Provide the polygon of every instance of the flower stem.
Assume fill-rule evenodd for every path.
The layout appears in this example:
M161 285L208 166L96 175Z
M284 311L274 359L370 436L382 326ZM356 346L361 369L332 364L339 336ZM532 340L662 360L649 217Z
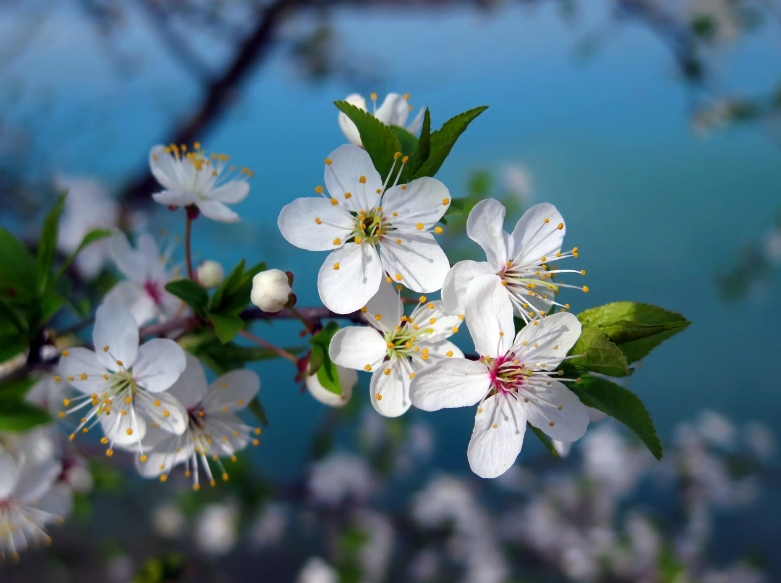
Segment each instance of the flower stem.
M244 330L240 330L239 334L248 339L274 352L280 356L289 360L297 366L298 364L298 358L294 355L266 341L259 338Z
M188 277L190 280L194 280L194 275L193 270L191 248L191 242L192 220L190 213L186 212L185 246L186 260L188 273Z
M294 316L300 320L309 334L313 334L314 325L308 320L293 307L287 308Z

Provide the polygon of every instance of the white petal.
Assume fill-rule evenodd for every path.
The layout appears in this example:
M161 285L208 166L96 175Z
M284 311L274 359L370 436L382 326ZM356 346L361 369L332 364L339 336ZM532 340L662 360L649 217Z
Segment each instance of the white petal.
M489 198L478 203L472 210L467 220L467 235L482 247L486 254L487 260L496 273L506 266L507 254L504 237L503 224L506 212L505 207L495 199Z
M164 391L173 385L186 368L186 358L183 350L175 341L160 338L150 340L141 346L138 352L138 359L133 369L133 374L138 385L153 393Z
M416 117L409 124L406 129L413 134L417 134L421 130L424 118L424 114L425 108L420 108L420 109Z
M443 183L434 178L424 177L412 181L407 185L398 185L390 188L384 193L382 201L383 215L389 219L392 225L414 227L419 224L428 229L434 226L441 218L449 208L451 199L449 192Z
M517 262L521 264L532 260L539 261L544 257L551 257L561 250L566 228L558 229L559 224L564 225L563 218L554 205L547 203L540 203L527 210L518 222L512 234L514 248L510 250L511 255L508 259L518 258Z
M106 295L102 304L114 304L119 305L129 310L132 314L138 326L142 326L158 317L159 313L158 307L142 285L135 282L127 281L121 281L112 288Z
M210 201L200 201L196 203L201 213L206 217L219 222L228 223L233 223L238 222L241 220L238 214L230 209L222 203L218 201L208 200Z
M380 175L375 168L369 155L366 151L356 145L343 145L332 152L328 157L331 163L325 165L325 183L329 194L352 211L364 210L368 211L377 206L383 189L383 185ZM365 177L366 183L360 183L360 177ZM352 194L349 199L344 198L346 193Z
M100 414L100 423L106 436L110 439L110 444L115 444L121 446L129 446L137 443L142 440L146 434L146 423L143 418L136 412L134 408L127 408L127 415L122 415L119 408L113 408L110 414ZM132 431L128 435L128 430Z
M409 112L407 101L402 95L395 93L389 93L386 97L382 104L376 111L374 116L388 126L395 125L403 128L406 124Z
M373 329L361 326L349 326L338 331L332 339L329 348L329 354L332 361L341 366L358 370L366 370L367 364L372 371L379 368L387 352L387 345L382 335Z
M81 347L75 347L68 350L68 356L62 356L58 367L60 375L63 380L67 379L70 385L81 392L87 394L101 393L106 383L103 376L107 371L105 366L100 362L95 352ZM82 374L88 375L88 379L84 380L80 379Z
M73 506L73 491L69 485L63 482L56 482L49 490L36 504L36 508L51 515L62 518L66 517L72 512Z
M453 343L447 340L441 340L436 342L418 342L417 344L420 349L427 348L429 352L438 355L443 356L448 359L453 359L455 360L464 358L463 352ZM428 359L431 365L438 363L445 359L438 359L431 362L431 359ZM448 353L453 353L449 355Z
M189 423L189 417L186 408L172 395L167 392L162 392L137 398L135 404L137 414L157 425L163 431L177 435L181 435L187 430Z
M410 408L409 387L410 383L409 374L397 358L393 364L389 362L383 363L372 375L370 386L370 399L375 411L386 417L397 417L402 415ZM387 375L384 371L390 371Z
M133 366L137 359L139 348L139 328L133 315L127 308L114 304L104 304L97 309L95 323L93 331L93 340L99 362L106 368L113 371L117 371L121 368L129 369ZM121 362L121 366L116 363Z
M0 450L0 500L7 499L15 488L19 473L19 469L15 460L10 454L4 451Z
M339 314L351 313L365 306L376 293L382 280L382 267L377 253L373 247L367 243L358 244L350 243L330 253L320 270L318 276L318 289L321 300L326 307Z
M213 413L207 416L207 430L213 435L214 439L212 446L213 450L220 456L231 456L235 453L244 449L248 444L250 439L248 431L242 429L247 426L236 414L228 412L220 412L218 413Z
M524 327L518 334L513 345L513 350L519 360L523 363L538 363L544 365L545 369L552 370L558 366L579 338L582 330L582 325L576 316L568 312L560 312L531 323ZM522 345L525 340L526 346Z
M515 400L500 393L487 399L478 410L475 417L475 424L468 448L467 455L470 467L474 473L483 478L495 478L507 471L514 463L522 448L526 425L526 419L524 413Z
M460 315L464 315L464 301L468 287L476 276L482 275L495 274L496 272L488 262L477 262L469 260L465 260L457 263L449 270L442 287L442 300L445 308L450 314Z
M334 205L328 200L324 198L299 198L285 206L280 213L277 223L281 233L288 242L299 248L311 251L323 251L330 250L340 247L348 238L353 228L353 221L348 212L340 205ZM334 242L338 239L339 243Z
M113 260L118 270L128 279L138 283L143 284L147 278L149 273L149 265L144 255L132 247L124 234L119 234L111 238L110 243L110 252Z
M205 372L203 366L197 358L189 352L185 352L186 364L186 368L173 385L166 392L177 399L185 409L189 409L193 407L204 399L207 393L207 382Z
M328 406L335 407L341 407L347 404L351 398L354 386L357 382L357 372L353 369L341 367L337 365L337 369L341 391L340 395L335 394L322 386L318 379L316 374L307 376L305 383L311 395L318 401Z
M197 196L191 193L175 189L173 190L166 190L155 193L152 196L153 200L164 205L183 206L187 206L195 203L199 200Z
M488 393L491 383L489 372L483 363L461 359L455 359L440 362L417 373L413 379L410 389L410 395L412 402L417 408L427 411L434 411L446 408L454 408L474 405Z
M137 458L137 469L142 476L148 478L157 477L163 474L169 474L174 467L188 459L193 454L193 444L191 434L175 435L157 428L150 428L146 438L143 443L147 460L142 462Z
M232 371L220 377L210 384L204 404L204 408L207 413L226 412L232 412L246 408L255 397L260 389L260 380L256 372L247 369Z
M519 393L529 399L529 403L524 403L529 422L552 438L560 441L569 442L575 441L584 435L589 422L588 411L575 394L562 383L555 380L539 380L535 378L531 384Z
M359 131L353 122L349 119L347 115L342 112L340 112L338 117L339 125L348 141L357 146L362 146L362 144Z
M505 354L511 348L515 332L512 306L508 294L499 277L495 275L484 275L476 278L469 287L465 301L465 319L477 353L482 356L488 356L494 358Z
M244 180L232 180L210 191L208 197L213 200L229 204L234 204L242 201L249 195L250 186L248 182Z
M366 304L367 311L366 318L374 327L382 331L386 330L400 324L401 318L403 314L403 305L399 293L394 286L385 280L381 283L378 291ZM378 321L376 318L378 315L382 318Z
M552 440L552 443L555 450L558 453L559 457L564 458L568 457L572 447L572 442L565 442L557 440Z
M60 461L51 459L38 464L34 464L24 463L20 469L17 479L14 496L25 503L39 499L47 493L62 472L62 465Z
M161 186L167 189L178 189L180 185L180 181L179 174L177 170L177 162L174 155L165 152L165 146L161 145L156 145L151 150L149 159L151 172Z
M450 267L449 260L431 233L422 232L416 233L393 234L389 237L384 238L381 245L381 257L384 269L398 282L417 292L429 293L440 290ZM396 243L397 239L401 240L402 244ZM401 275L401 280L396 276Z
M416 322L422 330L424 328L434 330L429 334L421 335L420 339L426 342L437 342L453 335L460 326L463 321L458 316L447 313L444 309L443 302L439 300L427 303L426 306L433 306L433 308L427 308L422 312L427 322Z

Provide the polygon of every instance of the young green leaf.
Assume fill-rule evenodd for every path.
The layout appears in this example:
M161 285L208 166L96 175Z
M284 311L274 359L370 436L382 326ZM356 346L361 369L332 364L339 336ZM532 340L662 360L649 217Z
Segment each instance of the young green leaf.
M309 340L313 346L312 353L310 357L310 372L316 371L317 377L322 386L329 391L341 396L341 387L339 383L338 371L335 364L330 358L328 348L333 337L339 329L339 325L335 322L331 322L316 335Z
M57 202L52 210L45 219L38 248L38 275L39 291L44 292L48 287L56 249L60 217L64 208L65 202L67 197L67 193L60 196Z
M25 431L50 422L51 418L47 412L37 407L22 401L9 399L5 400L0 399L0 431Z
M168 292L179 298L198 312L203 312L208 304L209 298L207 291L199 284L191 280L182 279L169 282L165 287Z
M568 383L568 387L576 394L584 405L600 410L624 424L634 431L656 458L661 459L663 455L663 449L650 416L640 399L630 391L612 382L599 378L586 375L581 378L581 383Z
M430 154L419 170L415 173L414 178L419 178L423 176L434 176L440 168L458 139L472 121L489 107L483 106L462 113L450 119L438 130L432 133L430 137Z
M97 241L113 236L114 232L104 229L94 229L86 234L77 248L73 253L66 258L54 277L51 283L52 286L60 279L84 248Z
M234 288L238 288L241 284L243 278L245 265L245 261L243 258L218 288L213 295L211 301L209 309L213 312L219 312L222 304L223 297L226 293L229 294Z
M409 162L405 167L401 179L401 183L408 183L412 177L414 177L423 164L429 158L431 146L430 139L430 112L426 107L421 131L416 148L410 158Z
M30 389L38 380L29 376L24 377L4 379L0 382L0 400L11 401L22 401Z
M264 427L269 427L269 422L263 406L261 402L257 396L256 398L252 400L248 407L253 414Z
M391 130L395 133L401 145L401 153L409 157L416 150L418 143L418 138L405 129L399 126L391 126Z
M4 297L11 299L29 299L37 295L37 264L21 241L7 230L0 226L0 291Z
M569 355L586 355L570 360L568 364L584 370L596 372L610 376L617 377L627 376L629 374L627 360L619 348L613 343L596 327L584 325L579 339L570 351Z
M464 197L460 198L453 198L448 209L444 215L453 215L467 217L473 208L481 199L473 197Z
M527 422L527 429L530 429L539 439L550 453L556 457L560 457L553 444L549 437L546 435L539 429Z
M363 147L370 156L376 169L380 174L383 180L388 176L394 161L394 154L403 150L397 134L373 115L362 109L343 101L336 101L335 105L341 111L355 124L360 134Z
M235 338L236 335L243 329L244 323L242 319L237 315L224 315L211 313L206 314L212 323L219 340L224 344L226 344Z

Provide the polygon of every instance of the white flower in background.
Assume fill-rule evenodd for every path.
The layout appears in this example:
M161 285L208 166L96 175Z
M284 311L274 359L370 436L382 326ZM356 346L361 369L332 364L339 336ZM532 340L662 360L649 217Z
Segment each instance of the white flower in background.
M533 192L532 179L529 170L523 166L518 164L506 166L503 171L504 184L507 191L519 202L524 203L531 198Z
M300 572L296 581L298 583L338 583L339 579L338 573L329 564L319 557L311 557L306 563Z
M183 304L179 299L165 290L165 285L177 277L178 268L169 269L171 250L161 251L151 234L143 234L138 237L137 248L132 248L124 235L121 234L111 239L111 254L117 268L127 279L116 284L104 298L103 303L120 305L131 311L138 325L141 326L153 320L164 321L174 316Z
M592 480L599 485L599 489L608 492L611 498L618 498L632 491L641 477L653 462L653 458L646 450L632 447L616 430L612 424L604 424L588 432L590 433L584 438L581 450L583 458L584 473Z
M72 494L69 487L63 483L56 483L62 471L61 463L52 459L36 464L28 462L23 457L16 459L10 453L0 450L0 560L10 559L17 560L19 552L25 550L30 543L48 543L50 538L45 531L46 524L59 523L70 513L72 506Z
M743 433L745 441L753 454L762 461L767 462L773 459L776 447L774 437L770 430L764 425L755 421L750 421L744 427Z
M410 397L416 407L428 411L478 404L474 427L467 454L470 466L477 475L486 478L498 477L512 466L522 447L527 421L553 439L572 442L583 436L589 421L585 406L559 379L556 369L580 336L581 324L573 314L561 313L530 323L520 331L513 342L514 324L511 304L507 302L504 288L495 276L483 276L475 280L468 291L465 303L467 325L480 358L477 362L461 359L444 361L417 374L410 388Z
M730 449L735 446L737 439L737 430L733 423L726 417L713 411L706 410L699 413L696 425L697 432L709 443L726 449Z
M329 348L329 355L337 365L373 373L370 386L372 404L379 413L388 417L396 417L403 414L410 407L409 392L410 383L417 373L432 364L444 359L463 358L463 354L457 346L446 339L456 332L461 320L444 312L441 301L429 302L425 296L420 296L420 302L409 316L405 316L399 291L388 283L382 283L378 292L362 310L372 327L352 326L343 328L334 335Z
M249 537L254 548L261 549L275 546L282 541L286 527L289 521L289 509L285 504L270 502L265 505L250 529Z
M200 148L200 143L194 142L194 151L188 153L186 145L154 146L150 153L150 169L157 181L165 190L152 195L155 202L171 206L186 206L195 205L204 216L217 221L231 223L240 221L240 216L225 205L239 203L247 197L250 187L246 179L253 177L253 172L243 167L239 173L236 167L229 164L230 157L222 154L209 154Z
M308 484L310 494L315 502L331 506L336 506L348 500L362 503L368 498L374 488L374 481L369 467L363 458L346 453L336 452L325 458L312 464Z
M324 194L322 186L315 189L323 198L299 198L282 208L277 224L284 238L296 247L311 251L331 251L318 274L318 290L322 301L329 309L341 314L351 313L363 307L378 291L384 272L394 281L418 292L433 292L441 288L449 268L449 261L430 231L441 233L443 228L435 226L450 206L450 196L446 187L435 178L423 177L403 185L383 183L367 152L355 146L345 145L332 152L325 163L325 182L330 198Z
M278 269L273 269L262 271L253 277L253 281L251 295L251 302L265 312L270 313L276 313L285 308L292 290L289 277L286 273Z
M56 415L61 409L63 385L54 380L54 375L49 374L45 374L32 386L25 396L25 401L36 405Z
M775 228L765 235L763 248L765 257L770 264L777 267L781 265L781 228Z
M167 339L153 339L139 346L139 330L131 311L114 304L104 304L98 308L93 333L93 340L97 353L79 346L63 351L56 381L66 381L83 395L71 400L62 401L68 409L60 413L61 418L79 411L80 423L70 436L71 441L79 431L87 431L99 423L105 434L102 442L109 445L106 455L112 455L114 445L125 446L135 444L141 457L145 457L141 442L147 431L147 421L171 433L180 434L187 429L187 412L174 397L165 391L172 386L184 371L186 363L184 351L177 343Z
M196 273L197 281L204 287L208 289L218 287L224 280L225 274L223 266L218 262L210 260L203 261L197 268Z
M431 479L422 490L415 494L412 500L411 513L415 521L422 526L432 528L438 528L452 522L458 529L462 526L468 527L475 517L478 510L475 494L465 480L446 475L442 475Z
M57 433L52 424L44 425L25 432L7 431L0 432L0 451L5 451L18 460L24 459L30 464L37 465L54 458L57 452L53 437Z
M397 126L407 129L411 134L416 134L422 127L424 111L422 107L414 120L407 126L408 117L413 108L408 102L409 94L402 95L393 93L387 95L382 105L378 109L376 104L377 94L373 92L370 96L373 103L373 109L372 114L383 123L388 126ZM344 134L351 143L357 146L363 147L358 129L345 113L339 112L339 124ZM367 112L366 100L359 94L351 94L344 101Z
M389 562L394 549L395 537L395 531L388 518L374 511L363 509L357 512L355 516L355 522L360 531L367 534L367 539L358 551L358 560L361 566L362 576L361 583L379 583L385 580L388 570Z
M69 177L60 175L55 178L55 185L58 190L69 192L63 211L59 227L57 246L59 251L69 255L76 251L86 234L95 229L116 229L119 219L119 204L109 197L104 188L94 179L86 177ZM92 243L80 252L74 263L78 272L87 279L93 279L101 270L109 257L109 242L105 239Z
M585 271L561 270L551 263L561 259L578 256L577 247L565 252L561 251L566 230L562 217L553 205L542 203L532 207L524 213L511 234L503 230L506 208L495 199L486 199L477 204L471 211L467 221L467 235L485 250L487 262L477 262L469 260L457 262L448 273L442 288L442 298L446 310L455 314L462 314L466 294L475 278L492 273L504 288L504 294L512 304L515 314L527 322L547 314L553 304L569 310L569 304L558 303L555 297L561 287L589 290L587 286L580 287L553 280L561 273L577 273L585 276Z
M211 486L216 484L215 474L226 482L230 477L219 458L228 456L235 461L235 454L245 448L251 442L255 445L259 445L259 439L250 436L261 434L261 430L246 424L236 413L247 408L260 389L260 379L256 373L248 369L234 370L218 378L208 385L203 367L198 359L189 353L185 353L187 368L169 390L168 394L179 402L185 411L185 430L177 435L151 428L142 444L147 450L146 460L140 458L137 465L142 477L159 477L164 482L173 468L182 463L186 466L186 476L192 477L194 490L200 489L200 474L201 468Z
M238 541L238 530L239 514L237 508L232 504L215 503L205 506L196 519L194 527L194 541L197 548L203 552L213 557L225 555L233 549Z
M154 508L151 515L151 520L153 528L156 534L166 539L174 539L182 535L186 527L186 520L183 514L175 504L169 503L165 503Z
M341 394L334 393L324 387L318 379L316 374L310 375L306 377L305 382L307 388L312 396L318 401L328 406L335 407L341 407L347 404L351 399L354 386L357 384L358 376L356 371L352 369L336 366L341 390Z

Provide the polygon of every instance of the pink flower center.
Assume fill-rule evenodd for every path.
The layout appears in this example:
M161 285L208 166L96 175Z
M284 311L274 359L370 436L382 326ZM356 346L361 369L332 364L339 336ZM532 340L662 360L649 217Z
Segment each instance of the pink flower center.
M529 376L529 372L524 365L516 361L514 353L508 351L508 353L493 360L490 364L489 373L491 380L491 384L494 391L511 392L516 391L524 385L526 377Z
M144 286L147 294L152 298L156 305L160 305L162 302L162 291L156 282L150 280L145 282Z

